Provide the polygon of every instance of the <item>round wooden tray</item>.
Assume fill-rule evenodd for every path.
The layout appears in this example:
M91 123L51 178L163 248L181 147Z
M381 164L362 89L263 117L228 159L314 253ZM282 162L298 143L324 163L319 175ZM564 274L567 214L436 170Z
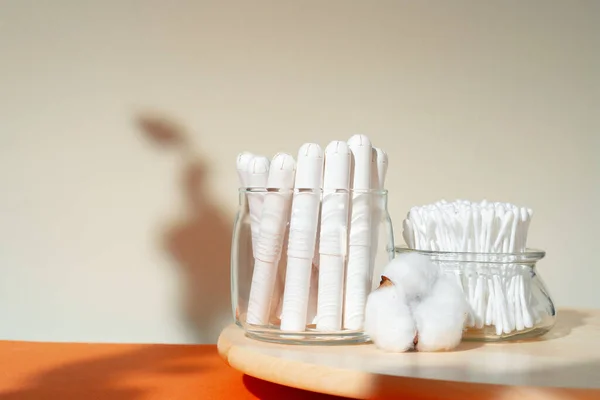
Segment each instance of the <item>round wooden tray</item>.
M553 330L541 338L524 341L493 343L464 342L452 352L428 353L411 352L396 354L382 352L371 344L336 346L304 346L271 344L247 338L241 328L231 325L222 331L218 343L219 353L230 366L251 376L279 384L317 392L353 398L368 398L406 396L412 399L455 398L466 399L500 398L504 399L557 398L600 399L600 310L559 309L557 323Z

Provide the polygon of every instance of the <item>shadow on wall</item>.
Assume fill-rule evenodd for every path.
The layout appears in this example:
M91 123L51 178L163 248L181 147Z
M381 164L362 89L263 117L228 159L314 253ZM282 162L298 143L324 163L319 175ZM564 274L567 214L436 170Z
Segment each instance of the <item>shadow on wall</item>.
M145 137L165 150L175 151L181 158L184 164L181 176L181 185L186 207L183 220L177 221L166 230L163 237L166 248L178 264L182 283L185 315L187 322L190 323L198 343L215 343L222 328L232 320L230 294L230 255L232 228L232 222L211 197L207 182L207 168L201 157L196 156L187 139L185 130L174 122L164 118L153 116L140 116L137 121L138 126Z

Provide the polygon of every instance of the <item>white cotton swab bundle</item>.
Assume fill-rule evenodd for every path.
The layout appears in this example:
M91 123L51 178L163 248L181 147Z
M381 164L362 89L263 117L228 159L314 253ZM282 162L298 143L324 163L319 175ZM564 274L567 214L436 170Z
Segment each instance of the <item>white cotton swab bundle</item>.
M477 203L461 200L450 202L443 200L432 204L412 208L403 223L403 236L408 247L417 250L468 253L514 254L526 252L527 233L533 210L507 203L492 203L485 200ZM529 274L518 265L506 263L483 263L468 262L462 270L454 270L454 276L470 304L471 310L467 323L468 326L480 329L486 326L494 326L497 335L501 335L532 328L539 317L532 303Z

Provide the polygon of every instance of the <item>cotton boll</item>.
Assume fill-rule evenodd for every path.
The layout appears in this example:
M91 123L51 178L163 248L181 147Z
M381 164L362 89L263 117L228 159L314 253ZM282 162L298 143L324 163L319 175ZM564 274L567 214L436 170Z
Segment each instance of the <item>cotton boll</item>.
M418 342L416 347L418 351L434 351L449 350L457 346L461 340L465 321L469 308L463 293L455 281L444 275L440 275L429 294L417 304L412 309L418 332Z
M396 287L402 287L409 303L411 303L429 293L437 278L439 273L439 267L432 262L428 256L417 253L406 253L398 256L391 261L385 268L382 274L393 282Z
M406 302L401 288L397 288L392 285L387 285L379 288L370 293L367 300L365 315L365 331L370 337L377 347L383 350L391 352L403 352L412 349L416 332L414 321L409 308Z

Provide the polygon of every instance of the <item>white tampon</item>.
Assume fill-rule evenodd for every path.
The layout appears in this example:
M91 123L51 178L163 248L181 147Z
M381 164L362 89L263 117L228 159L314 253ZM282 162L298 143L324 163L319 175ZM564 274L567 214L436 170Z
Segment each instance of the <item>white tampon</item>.
M387 264L388 259L382 260L377 260L379 243L378 243L381 218L385 205L385 199L381 193L373 193L371 200L372 204L371 237L371 256L370 275L372 278L371 287L371 291L376 289L379 286L381 273L383 269ZM386 153L379 148L373 147L372 151L371 174L371 188L378 191L383 191L385 187L385 182L388 166L388 158Z
M250 161L254 156L252 153L247 152L243 152L238 154L236 161L236 166L239 182L241 188L246 188L248 184L247 175L248 165Z
M307 325L313 325L317 323L318 291L319 269L317 265L316 266L313 259L313 263L311 271L309 297L308 303L307 318ZM318 236L317 238L317 244L318 242Z
M268 158L260 156L255 156L248 162L246 173L246 186L250 189L265 189L267 185L269 170L269 162ZM252 243L253 251L255 251L256 243L258 242L260 227L260 221L265 192L248 192L247 194L249 207L251 227L252 237Z
M247 317L247 323L258 325L268 324L271 299L273 292L286 226L288 221L292 190L294 181L295 165L294 159L290 154L278 153L271 162L267 184L269 191L265 194L260 222L260 233L255 252L255 262L250 293Z
M315 251L314 256L312 261L312 265L311 284L309 294L309 299L307 317L307 325L316 324L317 312L318 281L319 279L318 275L319 273L319 265L320 261L319 252L320 230L317 228L317 232L315 244ZM317 225L319 228L320 224L320 209L319 211L319 219ZM321 194L322 197L322 191Z
M301 147L298 154L294 196L293 197L288 248L287 253L287 265L281 321L281 331L304 331L306 327L312 266L315 250L320 201L320 192L323 176L323 152L317 144L308 143Z
M386 152L379 148L375 147L376 152L377 156L377 163L376 161L377 169L378 185L378 189L383 190L385 187L385 180L387 175L388 165L388 156Z
M353 191L351 211L351 217L349 237L349 250L346 275L346 279L343 324L344 328L352 330L359 330L363 328L366 300L371 284L370 276L371 214L370 193L364 193L372 187L370 183L371 151L372 147L367 135L355 135L349 139L348 144L353 157L352 171L352 187Z
M318 297L316 329L320 331L336 331L342 329L343 290L344 284L344 271L347 249L348 218L349 206L350 168L350 150L345 142L335 141L326 146L321 215L319 250L320 255Z

